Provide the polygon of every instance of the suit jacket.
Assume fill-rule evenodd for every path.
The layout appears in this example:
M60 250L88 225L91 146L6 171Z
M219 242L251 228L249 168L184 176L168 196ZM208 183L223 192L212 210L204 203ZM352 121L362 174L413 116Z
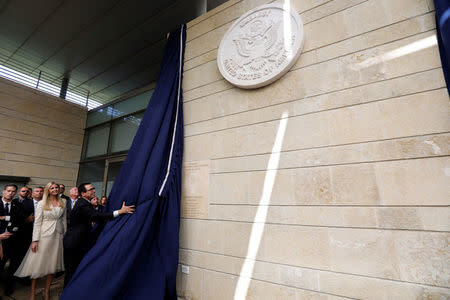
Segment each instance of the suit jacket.
M9 255L15 255L20 252L21 246L23 241L21 232L23 230L24 221L25 217L23 205L16 199L11 200L10 215L10 221L0 220L0 233L7 231L14 233L11 237L3 241L2 240L2 245L4 253L9 253ZM3 203L4 202L0 201L0 216L6 215Z
M70 223L70 219L72 210L72 200L69 198L66 202L66 214L67 224L69 227Z
M33 229L33 222L24 222L23 230L21 232L22 239L27 243L31 241ZM32 199L27 198L25 199L24 199L22 203L24 210L24 215L25 219L32 214L35 215L34 208L34 203Z
M56 217L54 210L44 210L44 205L43 201L39 201L36 208L35 220L34 224L32 241L39 241L43 237L48 237L54 235L56 231L56 233L64 234L67 230L66 215L66 210L63 206L63 214L60 218ZM63 200L64 204L65 202L64 198Z
M10 221L0 220L0 233L5 232L8 226L8 231L13 232L16 236L23 228L25 216L24 206L16 199L11 200L10 215ZM0 216L5 216L6 214L3 204L3 201L0 201Z
M114 219L113 212L100 212L94 209L90 202L83 198L79 198L72 209L70 219L70 224L64 237L64 247L70 249L79 249L82 251L87 251L90 247L90 234L92 227L92 222L100 222Z

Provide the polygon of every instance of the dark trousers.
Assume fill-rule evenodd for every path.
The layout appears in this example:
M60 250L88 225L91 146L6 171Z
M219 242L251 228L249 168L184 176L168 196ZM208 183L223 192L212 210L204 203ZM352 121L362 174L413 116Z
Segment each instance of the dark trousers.
M7 270L4 285L5 294L10 295L14 291L14 287L15 283L14 274L21 263L22 259L21 254L18 250L20 247L20 241L14 238L10 238L10 239L2 241L3 254L3 258L0 262L0 270L3 270L7 261L9 260L9 267Z
M85 250L81 248L64 248L64 261L65 269L64 288L69 283L77 268L83 258L85 254Z
M17 254L21 262L23 260L25 256L28 251L32 241L31 240L31 233L30 235L24 236L20 236L18 242L18 252Z

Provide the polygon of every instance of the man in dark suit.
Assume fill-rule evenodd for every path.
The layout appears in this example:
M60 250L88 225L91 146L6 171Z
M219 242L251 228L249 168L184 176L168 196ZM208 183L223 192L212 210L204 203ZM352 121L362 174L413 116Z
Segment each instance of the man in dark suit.
M70 225L68 228L63 240L64 248L65 277L64 284L66 286L72 277L85 254L87 253L91 246L91 241L90 234L92 227L92 222L99 222L111 220L123 214L131 214L135 210L134 205L130 206L126 206L124 201L121 209L111 212L100 212L94 209L90 202L92 198L96 197L95 193L95 189L91 183L82 183L78 188L79 194L81 197L76 202L71 212Z
M26 186L24 186L20 188L17 194L18 194L18 199L20 203L22 203L26 200L30 198L28 196L30 188Z
M13 292L15 283L13 274L21 263L20 250L21 243L20 242L20 235L21 227L23 227L25 216L23 205L18 200L13 198L17 191L17 186L13 184L7 184L2 191L2 197L0 205L0 234L7 231L13 234L10 238L2 242L3 252L3 257L0 261L0 269L2 271L8 259L10 262L5 281L5 288L4 290L6 295L11 295Z
M59 184L60 190L60 197L66 200L66 204L70 199L70 198L64 194L65 190L65 185L63 184Z
M18 233L17 237L19 241L20 245L20 250L18 254L20 261L23 259L31 243L34 219L34 205L33 200L28 197L30 188L26 186L24 186L19 189L18 196L19 196L17 200L23 205L23 212L26 217L23 226L22 230Z

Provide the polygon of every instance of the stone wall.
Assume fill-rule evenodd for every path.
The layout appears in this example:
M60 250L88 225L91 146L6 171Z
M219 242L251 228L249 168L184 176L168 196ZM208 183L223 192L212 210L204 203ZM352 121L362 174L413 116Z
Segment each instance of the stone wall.
M0 77L0 175L30 177L29 186L44 185L50 181L56 181L70 187L76 184L78 169L78 163L80 158L87 112L85 108L70 103L61 99L15 83Z
M180 296L195 299L230 299L245 286L244 276L251 276L246 295L248 299L335 299L348 298L381 299L443 299L450 296L450 251L449 247L450 205L450 106L436 43L433 0L295 0L290 3L304 20L305 44L299 60L285 76L269 86L255 90L242 90L227 83L219 73L216 61L217 49L223 35L235 20L250 9L268 2L261 0L243 1L231 0L188 24L184 79L185 145L185 180L180 240L180 269L178 273L178 291ZM195 162L209 166L209 178L195 175ZM283 140L278 159L274 145L278 135ZM201 188L210 191L193 200L188 198ZM181 265L189 266L189 274L181 272ZM206 214L199 209L206 203Z

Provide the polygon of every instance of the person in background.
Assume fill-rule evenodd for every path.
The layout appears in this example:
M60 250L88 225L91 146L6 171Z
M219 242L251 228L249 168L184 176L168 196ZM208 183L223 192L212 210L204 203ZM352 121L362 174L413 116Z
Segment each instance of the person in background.
M98 197L94 196L96 197L93 197L90 201L91 205L95 208L94 209L98 211L99 209L98 210L99 206L99 202Z
M28 190L26 197L30 199L31 199L32 195L32 190L29 186L28 188L27 186Z
M34 300L37 280L41 277L46 276L45 291L45 299L50 300L50 287L54 274L60 271L64 271L63 256L63 237L67 228L66 217L66 201L60 197L59 186L56 182L50 182L45 186L42 201L38 202L36 209L33 231L32 242L24 259L14 275L18 277L25 277L30 276L31 280L32 278L30 299Z
M26 186L24 186L20 188L17 194L18 194L18 200L21 204L22 203L26 200L30 198L28 197L30 188Z
M18 251L19 260L22 261L25 256L30 245L31 244L35 209L34 205L34 201L28 197L30 189L29 187L25 186L21 188L20 187L18 195L19 195L18 201L23 205L24 213L26 217L21 231L17 235L18 240L20 245ZM29 280L30 279L26 278L19 281L24 284L29 284Z
M0 204L0 233L9 232L13 234L10 237L2 243L3 258L0 261L0 272L4 269L7 261L9 261L9 265L4 283L4 291L5 295L10 296L14 292L15 280L13 275L21 261L20 252L20 231L23 226L25 216L23 206L17 199L13 199L17 191L17 186L14 184L6 184L2 192L2 198Z
M60 193L60 197L66 200L67 203L70 199L69 197L64 194L65 190L65 185L63 184L59 184Z
M35 213L38 202L42 200L44 191L44 187L40 186L34 188L32 193L33 207L33 216Z
M102 208L106 206L107 198L106 196L102 196L100 200L100 205Z

